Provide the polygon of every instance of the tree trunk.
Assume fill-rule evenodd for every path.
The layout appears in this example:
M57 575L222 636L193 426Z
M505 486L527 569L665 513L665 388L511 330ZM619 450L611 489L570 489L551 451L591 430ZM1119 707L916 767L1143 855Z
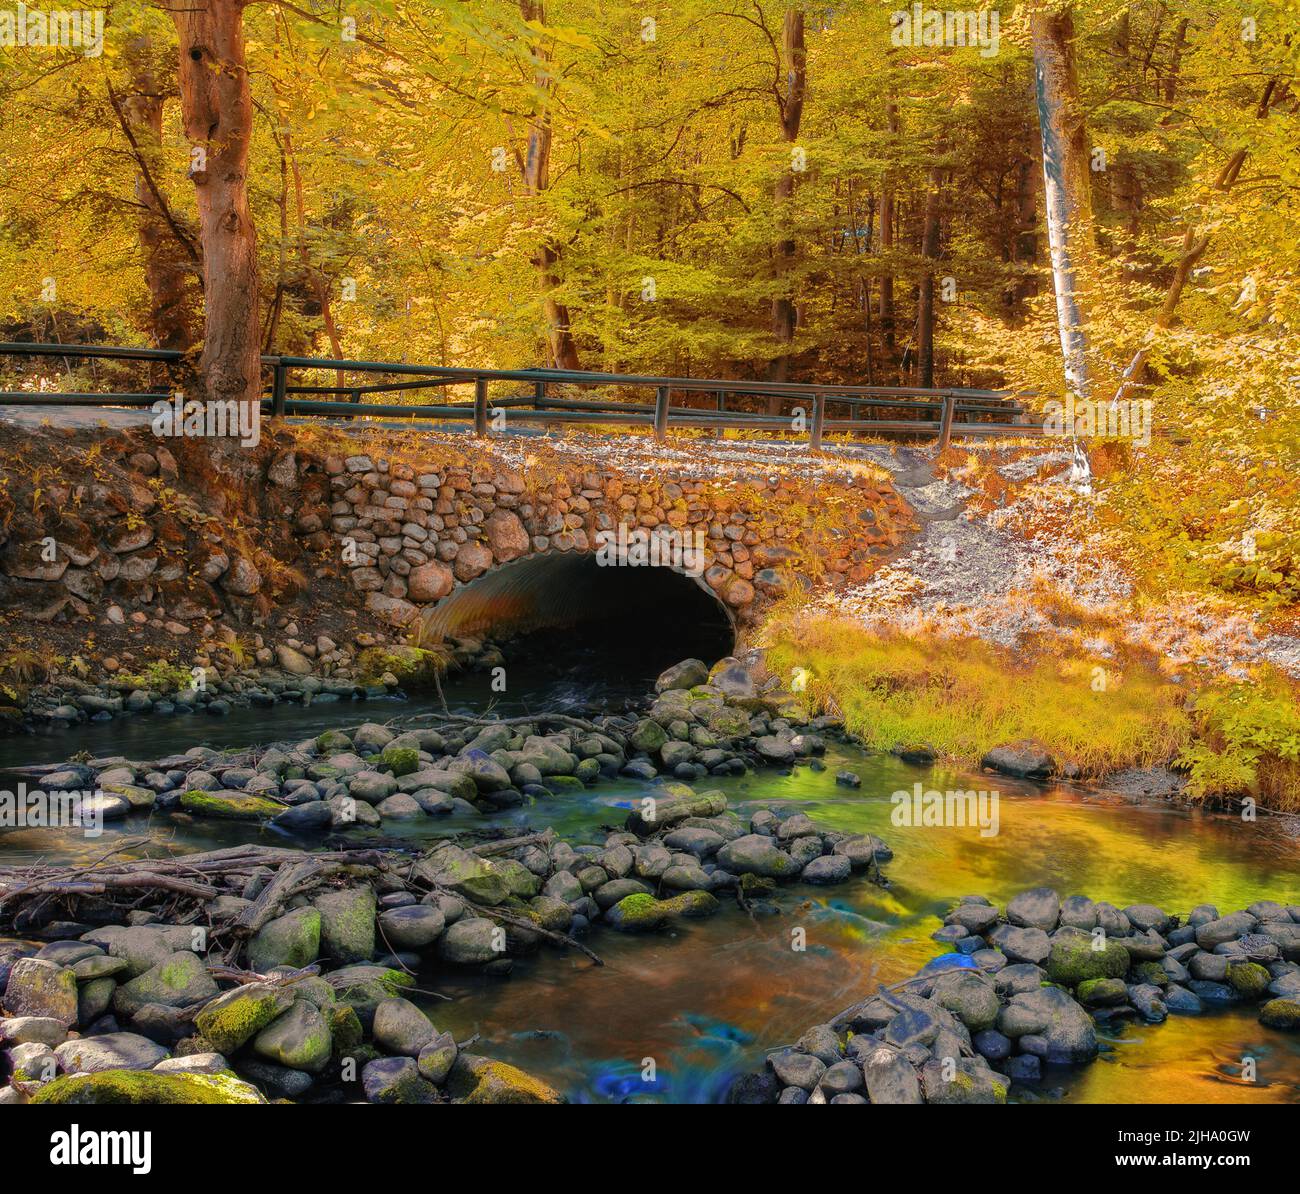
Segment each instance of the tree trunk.
M777 94L782 139L792 146L798 139L807 84L804 12L789 8L785 15L782 57L787 85L784 95ZM772 334L778 345L777 353L769 364L769 380L787 381L789 370L789 346L793 341L797 318L793 295L787 290L772 300ZM796 243L788 230L790 215L788 211L794 188L793 162L789 162L774 187L775 219L787 230L774 248L774 270L778 283L784 278L795 255ZM780 413L780 398L768 397L767 414Z
M550 363L557 368L576 370L581 368L571 329L570 314L567 305L557 300L554 293L559 283L560 248L548 239L539 247L533 259L538 275L542 295ZM548 101L553 84L549 69L549 54L540 44L534 54L536 84L544 99L530 122L526 156L524 162L524 183L529 195L536 198L545 192L549 184L549 163L552 141L552 130ZM524 20L545 24L544 0L520 0L520 9Z
M149 292L149 330L154 347L188 352L197 340L197 291L201 260L190 228L184 226L169 205L161 188L162 126L165 101L176 93L162 82L156 69L155 51L150 38L142 35L129 41L125 54L131 81L131 92L120 99L110 88L109 97L137 163L135 196L142 209L137 226L146 285Z
M203 255L205 326L200 365L203 395L209 401L260 402L261 392L259 341L259 284L255 229L248 200L247 169L253 112L245 56L242 22L244 0L209 0L172 11L179 39L179 75L185 135L201 153L191 164L190 177L195 184Z
M887 268L881 279L879 314L885 344L891 357L895 342L894 280L891 268ZM882 191L880 241L882 253L889 255L895 247L896 222L896 210L895 193L892 183L886 181ZM890 133L895 135L900 131L897 104L889 103L887 110L887 120Z
M923 274L919 285L917 319L917 385L931 388L934 383L934 357L933 342L935 317L934 296L935 275L932 266ZM923 257L932 262L938 260L940 236L940 202L941 170L936 167L932 169L925 202L921 248Z
M1087 135L1078 86L1073 47L1074 33L1071 8L1067 6L1050 12L1035 13L1030 20L1034 56L1045 190L1045 203L1059 330L1067 389L1076 399L1087 397L1089 382L1085 297L1088 280L1094 276L1096 262Z

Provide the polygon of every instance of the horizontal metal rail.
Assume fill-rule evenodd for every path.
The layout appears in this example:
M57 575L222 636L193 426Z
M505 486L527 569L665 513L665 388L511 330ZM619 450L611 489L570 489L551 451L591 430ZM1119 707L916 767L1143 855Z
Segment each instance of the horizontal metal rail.
M957 387L926 388L778 382L754 380L668 377L540 368L494 370L388 362L270 355L261 357L272 381L261 405L271 416L427 420L471 423L476 436L489 436L493 425L529 423L584 426L650 426L661 441L670 429L804 431L813 450L819 449L826 434L936 435L942 448L955 436L984 435L1033 436L1043 429L1028 422L1028 409L1011 392ZM88 345L0 343L0 357L42 357L101 359L175 365L185 356L174 350ZM169 392L91 393L0 391L0 403L28 406L147 407L174 397ZM462 386L474 387L469 400L424 405L364 400L369 397L430 389L450 390ZM601 390L653 390L653 402L604 397L572 398L553 392L558 386ZM306 377L289 384L290 374L305 372L399 377L356 385L316 383ZM729 399L762 398L768 406L796 404L789 414L727 409ZM526 384L530 392L491 397L489 386L502 383ZM681 396L712 395L714 408L681 405ZM831 418L826 409L832 406L848 409L849 417Z

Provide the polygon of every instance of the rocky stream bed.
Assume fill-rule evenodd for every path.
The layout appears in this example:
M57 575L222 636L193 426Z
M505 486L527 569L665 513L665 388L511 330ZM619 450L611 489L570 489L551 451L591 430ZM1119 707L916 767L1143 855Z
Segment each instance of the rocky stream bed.
M0 867L0 1032L4 1045L2 1102L563 1102L565 1095L548 1082L483 1050L474 1033L456 1040L418 1000L439 997L420 984L471 973L504 980L522 960L555 951L600 967L602 942L655 939L734 904L752 916L780 916L779 891L792 884L823 890L866 879L886 890L890 847L876 834L844 832L788 807L736 809L716 784L757 769L814 769L843 732L833 718L805 722L784 696L746 690L739 676L689 660L661 676L656 698L637 716L534 715L491 721L445 717L416 728L369 723L267 748L223 752L204 748L147 760L102 757L32 770L32 784L93 792L92 816L189 825L211 820L265 826L283 846L257 842L187 854L124 838L89 864ZM949 948L910 979L881 986L768 1055L764 1068L731 1084L730 1102L1001 1102L1051 1069L1084 1066L1098 1055L1098 1033L1121 1023L1250 1007L1270 1032L1300 1028L1300 907L1262 900L1227 915L1203 904L1181 918L1151 904L1117 906L1039 887L1006 903L957 894L935 939ZM534 824L559 803L611 781L637 784L639 793L599 842L576 841L549 827L513 832L495 816L527 810ZM388 829L442 819L463 829L432 840L390 839ZM835 778L849 791L858 777L846 770Z

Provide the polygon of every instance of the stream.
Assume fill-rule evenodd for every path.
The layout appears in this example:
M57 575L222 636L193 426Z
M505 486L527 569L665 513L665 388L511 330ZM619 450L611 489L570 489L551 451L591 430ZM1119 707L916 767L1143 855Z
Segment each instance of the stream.
M606 965L549 950L518 960L509 979L435 969L418 977L423 1004L437 1026L462 1040L479 1033L485 1050L544 1078L577 1102L720 1102L735 1075L760 1066L765 1051L788 1043L880 985L905 979L943 949L929 938L956 897L979 893L1000 904L1025 888L1045 885L1117 904L1152 902L1182 916L1202 901L1232 911L1264 898L1300 903L1300 843L1264 816L1257 824L1189 809L912 765L833 743L823 771L768 772L703 781L697 787L722 789L736 811L785 804L838 831L877 833L894 850L884 889L860 877L833 888L787 887L774 898L782 914L748 916L728 899L719 915L645 938L597 930L588 942ZM1040 1086L1012 1088L1012 1101L1139 1103L1300 1102L1300 1038L1262 1029L1253 1010L1227 1011L1098 1031L1104 1052L1095 1064L1075 1070L1048 1069ZM5 766L66 759L77 751L145 758L202 744L229 746L307 737L329 727L435 711L440 702L422 698L237 709L224 719L204 716L123 718L38 737L0 739L0 787L12 787ZM186 820L160 813L111 822L96 840L54 830L16 829L0 833L0 850L7 861L54 859L74 863L100 856L123 836L145 833L180 850L204 850L251 840L294 844L279 831L246 823ZM510 667L517 696L490 693L488 676L465 676L451 683L445 696L452 711L481 711L491 700L502 715L531 710L614 708L647 688L638 668L603 670L622 679L593 684L587 667L555 669L540 659ZM573 841L601 842L646 788L639 780L602 781L583 795L502 813L497 824L553 828ZM1001 794L999 835L983 838L976 829L894 826L889 794L919 782L936 789L997 787ZM484 823L476 817L385 823L383 836L426 839ZM843 768L860 774L861 789L838 787L833 776ZM1237 1075L1244 1056L1255 1058L1258 1081L1244 1084ZM806 949L791 947L795 928L806 931ZM648 1059L654 1062L654 1081L643 1081Z

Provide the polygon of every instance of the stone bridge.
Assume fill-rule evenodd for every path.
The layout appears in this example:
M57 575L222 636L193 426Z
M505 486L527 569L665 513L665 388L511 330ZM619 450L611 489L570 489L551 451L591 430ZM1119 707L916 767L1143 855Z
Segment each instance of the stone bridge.
M235 464L245 473L240 491L222 484L222 461L199 442L168 446L141 428L104 438L91 433L21 432L5 451L10 490L0 489L0 606L44 626L71 653L86 622L181 643L203 628L279 625L361 606L362 621L430 643L444 636L507 638L523 632L615 619L629 629L715 624L728 642L742 641L771 605L797 586L812 589L863 580L913 525L911 512L883 473L851 447L810 454L803 445L683 437L666 446L633 436L503 437L486 442L446 433L280 428Z
M651 452L639 444L616 449L608 441L508 450L448 441L420 456L370 452L323 457L322 466L329 485L328 524L353 584L372 613L400 627L423 623L426 638L489 634L494 638L616 615L630 624L671 607L681 620L723 618L740 638L770 604L797 586L837 585L866 578L880 556L893 550L910 524L910 512L883 474L847 459L701 440L696 450ZM304 515L313 526L324 511Z

